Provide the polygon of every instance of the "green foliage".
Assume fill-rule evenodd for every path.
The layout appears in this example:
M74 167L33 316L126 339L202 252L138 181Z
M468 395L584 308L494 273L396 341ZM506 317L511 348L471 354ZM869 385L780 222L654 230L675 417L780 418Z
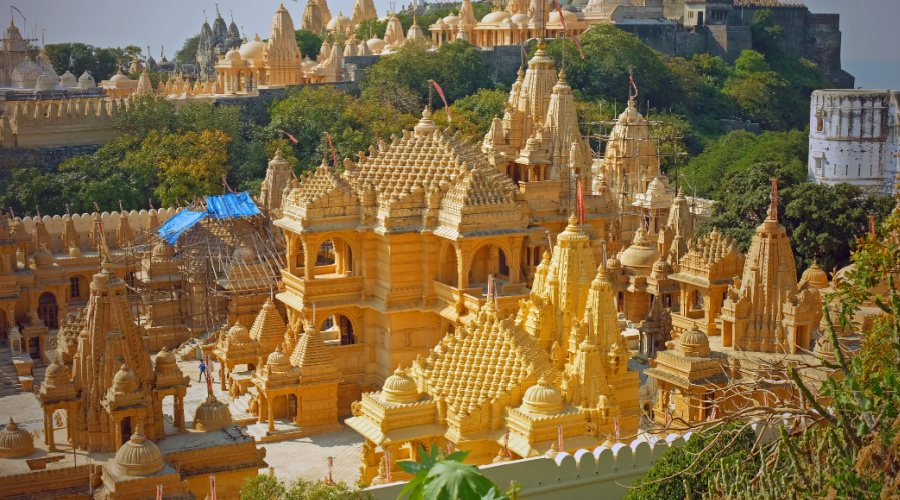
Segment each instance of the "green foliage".
M704 487L715 476L715 469L740 466L754 469L759 467L759 460L746 464L742 463L754 445L756 436L752 429L739 423L730 425L719 432L695 432L683 447L668 449L644 477L635 481L633 487L623 499L628 500L681 500L685 498L686 487L695 492Z
M452 129L461 131L462 135L473 140L481 140L489 130L494 117L502 117L505 109L505 104L509 97L509 93L499 90L481 89L474 94L463 98L455 102L451 107L451 112L453 119L452 124L448 121L445 108L434 114L435 122L442 127L447 127L452 125Z
M508 499L509 496L501 495L496 485L482 475L476 466L462 463L470 452L458 451L447 456L433 443L429 453L423 447L419 447L420 462L408 461L397 462L406 473L414 474L414 478L408 482L399 495L407 500L457 500ZM507 494L515 497L520 489L512 484Z
M369 494L340 481L335 484L328 484L323 481L309 481L302 479L298 479L290 483L285 483L270 473L266 475L262 474L246 478L241 486L240 500L324 500L328 499L355 500L362 500L372 498Z
M186 39L182 46L175 54L173 61L181 63L193 63L196 59L196 54L198 50L200 35L198 34L190 38Z
M303 55L308 57L314 61L317 57L324 39L323 37L311 31L310 30L295 30L295 38L300 49Z
M267 129L273 137L280 129L292 134L299 142L291 146L294 156L299 159L299 168L304 171L318 166L324 159L330 164L334 162L324 132L330 132L339 164L345 158L353 159L358 152L366 150L375 143L376 131L382 140L388 140L392 134L400 134L403 128L411 128L418 121L414 116L401 113L391 106L372 100L361 100L328 86L314 87L307 86L277 102L271 107L271 122Z
M56 71L61 74L68 71L79 78L85 71L90 73L98 84L101 80L109 78L117 72L121 64L131 60L131 56L122 48L102 48L82 43L68 43L46 44L45 51Z
M701 154L689 158L683 171L690 186L685 188L686 194L695 192L699 196L718 200L722 199L723 180L734 172L742 173L748 170L752 164L766 162L775 162L785 166L792 172L792 178L806 179L806 163L808 156L808 136L806 132L798 130L783 132L764 132L758 136L741 130L731 132L720 139L709 142Z
M479 48L464 41L457 41L451 44L445 44L432 52L425 40L404 44L397 52L383 56L380 62L366 69L366 78L361 84L363 101L370 100L395 107L404 112L410 112L421 109L428 100L430 80L435 80L442 88L450 104L481 89L492 89L493 85L489 77L482 53ZM434 99L439 99L435 93Z

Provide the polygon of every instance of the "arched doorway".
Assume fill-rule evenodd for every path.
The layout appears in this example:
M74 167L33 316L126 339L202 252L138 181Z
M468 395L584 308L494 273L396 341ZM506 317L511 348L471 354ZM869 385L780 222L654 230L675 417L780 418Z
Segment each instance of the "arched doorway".
M327 341L331 341L340 340L340 345L354 345L356 340L353 325L349 318L341 314L335 314L325 319L320 330L322 338Z
M45 292L39 296L37 314L40 319L48 329L58 329L58 307L55 295L50 292Z
M477 284L482 284L486 285L488 281L488 277L492 275L496 279L509 281L510 275L507 256L504 251L497 246L492 244L488 244L483 246L473 255L469 272L469 278L470 286Z
M132 428L132 424L131 417L129 416L122 419L120 426L120 430L121 442L125 443L129 441L133 432Z
M353 274L353 258L351 246L347 241L339 237L335 237L325 241L318 247L315 264L315 277L335 277L348 276Z

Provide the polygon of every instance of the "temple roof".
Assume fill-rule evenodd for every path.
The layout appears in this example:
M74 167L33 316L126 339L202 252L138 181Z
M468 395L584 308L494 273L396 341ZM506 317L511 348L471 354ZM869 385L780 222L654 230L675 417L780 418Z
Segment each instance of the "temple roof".
M335 363L334 356L324 342L318 330L314 328L308 328L302 335L290 358L291 363L300 369L300 384L317 383L341 380L341 376Z

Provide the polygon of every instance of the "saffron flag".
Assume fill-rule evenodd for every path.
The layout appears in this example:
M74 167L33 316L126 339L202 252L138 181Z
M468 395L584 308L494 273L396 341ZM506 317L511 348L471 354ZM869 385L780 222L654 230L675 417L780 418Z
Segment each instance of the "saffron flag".
M279 132L285 135L295 144L299 143L298 142L298 140L291 134L285 131L281 130L279 130Z
M583 184L580 177L576 178L577 184L577 205L579 225L584 225L585 214L584 203L584 199Z
M636 99L639 93L633 78L633 75L630 75L630 82L635 91L635 93L633 97L634 98Z
M386 472L386 478L388 482L391 482L391 463L390 454L389 450L385 449L384 452L385 456Z
M325 132L326 137L333 157L333 166L336 170L337 166L337 160L336 155L330 135L328 132Z
M446 445L448 455L452 454L452 446L450 442L448 441L447 440Z
M444 103L445 107L448 117L448 121L452 123L452 118L449 106L446 99L443 91L439 84L433 80L429 80L436 90Z
M563 447L563 429L561 425L558 425L558 431L559 451L563 452L564 448Z

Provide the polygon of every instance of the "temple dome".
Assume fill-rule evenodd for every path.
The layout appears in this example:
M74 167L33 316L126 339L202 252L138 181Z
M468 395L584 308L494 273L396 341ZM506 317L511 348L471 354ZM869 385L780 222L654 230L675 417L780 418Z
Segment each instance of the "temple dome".
M115 456L115 462L122 473L129 476L143 476L153 474L161 470L164 466L164 464L161 452L157 445L146 439L146 437L141 431L140 426L137 426L129 441L123 444Z
M523 13L518 13L514 15L510 18L510 22L517 24L525 24L529 23L531 19L525 14Z
M155 372L168 373L173 372L178 370L177 361L174 353L164 346L155 357Z
M268 357L266 367L270 372L281 373L288 371L292 368L288 355L283 352L280 344Z
M57 359L54 359L45 372L44 380L42 385L45 385L49 388L63 386L69 382L68 373L68 368Z
M317 66L318 64L307 56L305 56L300 65L302 71L309 71Z
M49 76L45 74L41 74L37 79L35 85L35 90L41 91L46 90L51 90L55 88L57 82Z
M123 73L120 67L118 71L118 72L110 78L110 82L123 82L130 81L130 78Z
M498 24L507 18L511 17L509 13L503 10L498 10L485 15L481 22L484 23L493 23Z
M331 31L336 31L345 32L349 27L351 20L343 15L340 11L338 16L334 17L327 23L326 30Z
M76 87L78 84L78 79L70 71L66 71L60 78L59 87Z
M259 38L258 34L256 34L253 40L243 44L240 48L239 51L241 58L245 60L253 60L255 61L263 59L263 53L265 48L265 44Z
M230 342L238 342L243 343L252 341L249 334L249 330L238 321L228 331L227 337Z
M237 50L229 50L225 55L225 60L228 61L241 61L242 59L240 52Z
M564 408L564 400L560 391L552 385L542 376L536 385L532 386L525 392L520 409L524 411L548 415L558 413Z
M459 17L451 12L452 13L442 19L443 22L449 25L456 25L459 21Z
M95 87L96 85L94 78L86 71L78 78L78 82L77 86L82 89L87 89Z
M38 252L34 253L32 257L34 264L36 268L45 268L49 267L53 265L54 261L52 254L45 248L41 248Z
M391 376L386 379L383 388L382 397L386 402L395 403L409 403L417 401L420 395L415 380L408 376L404 370L398 367Z
M366 43L369 48L373 53L378 53L384 49L386 42L376 36L366 41Z
M560 19L560 15L558 11L554 11L549 14L548 19L548 26L561 26L562 24ZM570 11L563 10L562 13L564 19L567 26L578 22L577 15Z
M0 430L0 458L15 458L28 456L34 453L34 444L32 434L26 430L18 427L11 416L4 430Z
M622 253L621 262L622 266L631 270L633 275L647 275L659 257L659 252L656 246L651 243L643 226L639 226L631 245Z
M113 385L115 392L124 393L132 392L137 389L136 377L134 373L127 364L123 364L114 377L113 381Z
M205 432L216 430L231 425L233 422L232 416L227 404L219 401L213 396L208 396L206 401L197 407L194 414L193 423L193 427L198 430Z
M174 255L176 251L174 246L167 241L161 239L153 248L152 253L152 257L169 257Z
M804 271L800 280L809 282L814 288L821 290L830 286L827 273L820 268L815 261L810 268Z
M676 346L676 350L680 351L683 355L691 357L704 357L709 356L710 352L709 341L707 335L700 330L695 323L690 330L684 332L678 340Z

